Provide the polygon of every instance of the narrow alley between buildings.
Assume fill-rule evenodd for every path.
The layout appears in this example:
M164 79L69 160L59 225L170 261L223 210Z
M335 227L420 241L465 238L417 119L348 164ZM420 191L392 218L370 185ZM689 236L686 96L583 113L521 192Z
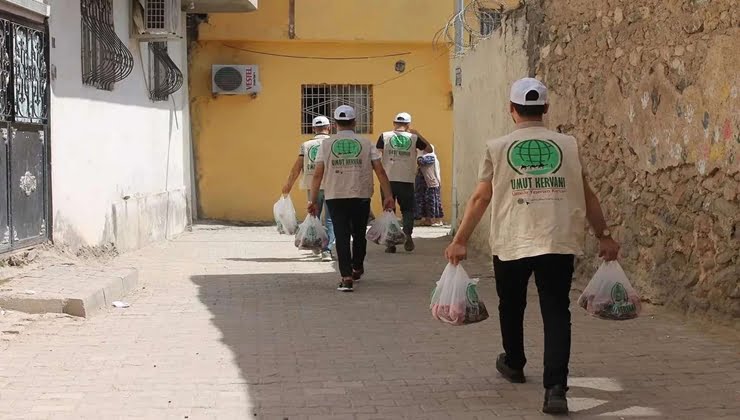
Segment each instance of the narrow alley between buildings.
M290 237L277 235L273 228L234 227L202 225L176 239L118 258L114 264L139 267L141 278L137 291L127 298L130 308L106 310L88 319L60 318L37 320L11 341L0 343L0 419L331 419L439 419L541 418L542 327L534 287L530 287L530 304L527 310L528 384L513 385L498 377L493 363L500 349L495 290L487 260L469 261L467 271L481 279L480 293L492 314L488 321L465 327L450 327L433 320L428 309L430 293L446 262L440 255L447 240L445 229L421 228L416 253L388 255L371 245L366 276L352 295L335 292L336 268L294 248ZM637 321L615 322L592 319L574 304L570 404L575 418L737 418L740 413L740 356L729 334L711 334L686 325L658 308L648 308Z

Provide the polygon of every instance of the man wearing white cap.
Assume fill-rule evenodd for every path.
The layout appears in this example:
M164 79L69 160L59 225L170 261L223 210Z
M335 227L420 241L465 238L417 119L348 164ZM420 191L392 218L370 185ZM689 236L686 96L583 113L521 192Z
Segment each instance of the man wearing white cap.
M526 304L528 278L534 274L540 302L545 336L543 385L546 389L543 411L550 414L568 413L566 394L571 342L571 320L569 295L574 268L574 256L582 254L585 238L585 221L589 222L600 243L600 256L609 262L618 258L619 246L611 237L598 199L588 184L575 137L546 129L542 117L549 109L547 88L536 79L526 78L513 83L510 98L510 112L516 124L515 131L487 143L479 174L479 183L467 206L457 234L445 252L446 258L455 265L467 257L467 242L488 207L492 202L490 239L499 305L500 326L504 351L496 361L497 370L508 380L515 383L525 383L524 368L526 363L523 335L523 321Z
M303 172L303 175L299 185L302 190L306 190L310 187L316 167L316 157L322 141L330 137L330 122L328 118L324 116L317 116L312 120L312 125L315 136L311 139L301 144L299 154L292 168L287 181L283 188L282 194L289 195L295 182ZM326 249L321 251L321 257L322 261L332 261L331 249L335 242L332 219L329 213L325 211L325 226L327 230L329 238L329 244ZM316 216L320 218L324 207L324 192L321 188L316 202L318 211ZM308 193L310 200L310 190Z
M367 242L365 238L371 198L373 193L373 170L377 175L382 190L388 199L384 201L384 208L393 210L395 205L391 195L391 187L381 162L381 157L375 146L367 139L354 133L356 112L351 106L342 105L335 110L334 118L338 128L337 134L322 141L315 160L316 166L311 188L311 198L308 205L309 214L317 214L318 210L319 191L323 185L327 206L333 222L334 232L336 236L336 252L341 278L337 291L352 292L354 281L360 280L364 272L364 261L366 253Z
M417 149L428 153L432 153L432 147L424 137L414 129L410 129L411 115L402 111L394 118L394 130L382 133L377 141L376 148L382 151L382 161L390 179L393 195L393 199L398 201L403 219L403 229L408 238L403 248L410 253L415 247L412 237L415 218L415 183L417 171ZM386 249L386 253L396 253L395 245Z

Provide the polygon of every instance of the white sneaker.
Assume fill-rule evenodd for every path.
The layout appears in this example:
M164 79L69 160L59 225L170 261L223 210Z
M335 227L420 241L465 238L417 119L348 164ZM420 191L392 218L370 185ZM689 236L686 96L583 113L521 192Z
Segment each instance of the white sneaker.
M330 251L325 251L321 253L321 260L324 262L329 262L333 261L333 259Z

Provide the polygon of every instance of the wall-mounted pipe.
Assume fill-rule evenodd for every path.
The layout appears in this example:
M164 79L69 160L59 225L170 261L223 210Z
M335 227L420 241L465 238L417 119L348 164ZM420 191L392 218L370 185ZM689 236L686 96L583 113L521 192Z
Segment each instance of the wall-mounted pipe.
M289 24L288 33L289 39L295 39L296 34L295 31L295 0L289 0Z

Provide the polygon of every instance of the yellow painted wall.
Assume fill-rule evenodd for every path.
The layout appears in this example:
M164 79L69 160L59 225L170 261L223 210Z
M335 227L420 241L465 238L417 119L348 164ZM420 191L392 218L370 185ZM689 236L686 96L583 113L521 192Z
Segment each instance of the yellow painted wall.
M300 143L310 136L301 135L301 84L372 84L374 101L374 132L367 137L376 140L380 132L392 128L392 120L396 113L404 111L412 113L414 124L437 148L442 167L443 202L448 217L450 213L452 150L452 118L448 52L444 50L436 50L429 44L408 44L298 43L220 42L201 42L191 53L190 81L191 85L191 108L199 191L200 218L240 221L268 221L272 219L272 206L280 194L280 190L298 153ZM259 64L263 90L259 96L211 96L211 64ZM334 61L291 59L246 52L232 47L289 55L305 55L367 56L409 51L410 55L404 57L407 70L401 78L393 68L397 57L368 60ZM300 214L304 214L305 194L296 187L292 196ZM379 191L377 187L373 205L379 211Z
M295 23L296 40L321 41L349 41L407 43L430 43L437 31L442 28L453 14L454 4L452 0L296 0ZM209 17L209 22L201 27L200 40L279 41L288 39L288 0L267 0L260 3L257 11L245 14L214 14Z

